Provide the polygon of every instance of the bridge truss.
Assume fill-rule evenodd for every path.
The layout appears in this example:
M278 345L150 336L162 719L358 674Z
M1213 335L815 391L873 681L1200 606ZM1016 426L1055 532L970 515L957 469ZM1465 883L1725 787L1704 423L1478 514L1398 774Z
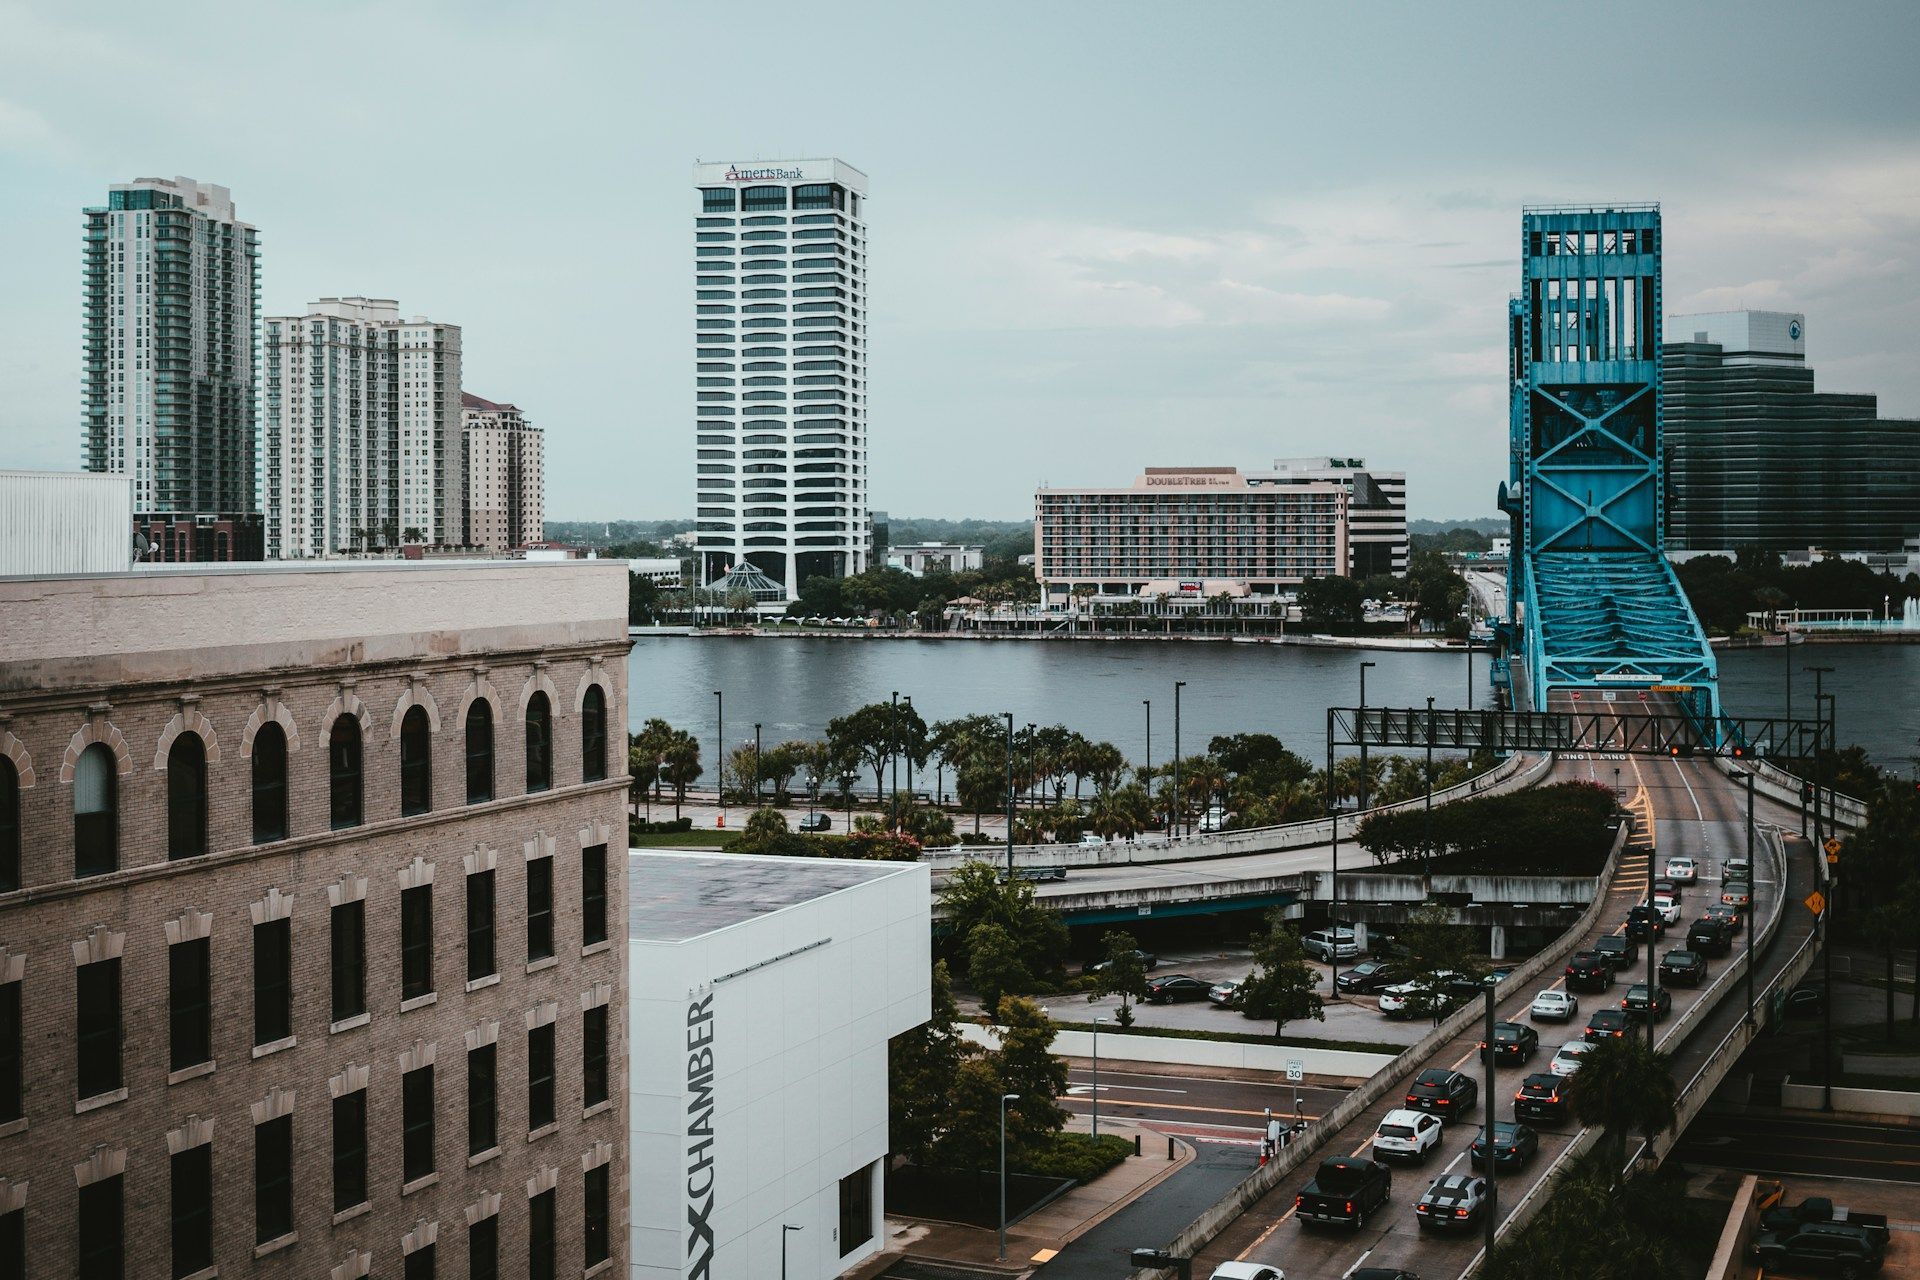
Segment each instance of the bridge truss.
M1835 748L1831 722L1766 717L1698 719L1686 710L1555 712L1369 707L1328 709L1328 736L1333 747L1426 748L1510 753L1523 751L1678 756L1709 754L1761 758L1807 758Z

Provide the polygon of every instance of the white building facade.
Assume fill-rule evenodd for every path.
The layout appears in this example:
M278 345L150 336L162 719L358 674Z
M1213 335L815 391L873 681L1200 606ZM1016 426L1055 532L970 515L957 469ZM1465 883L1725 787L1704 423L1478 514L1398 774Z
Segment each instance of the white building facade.
M743 560L782 585L791 600L806 576L855 574L870 568L871 546L868 520L867 289L866 174L837 159L698 164L695 168L696 419L698 572L700 584L712 584Z
M467 502L465 544L497 553L544 541L544 446L542 429L530 425L516 405L492 402L463 391L464 465Z
M930 1017L930 871L916 864L634 851L629 861L631 1277L788 1277L792 1280L826 1280L856 1265L883 1246L883 1164L888 1151L888 1040Z
M1404 575L1410 554L1406 512L1406 473L1370 469L1363 458L1310 457L1276 460L1272 472L1249 475L1250 486L1339 484L1347 489L1348 559L1347 575L1358 578L1381 574Z
M887 567L900 569L916 577L932 572L954 573L981 569L984 562L984 546L947 543L898 544L886 550Z

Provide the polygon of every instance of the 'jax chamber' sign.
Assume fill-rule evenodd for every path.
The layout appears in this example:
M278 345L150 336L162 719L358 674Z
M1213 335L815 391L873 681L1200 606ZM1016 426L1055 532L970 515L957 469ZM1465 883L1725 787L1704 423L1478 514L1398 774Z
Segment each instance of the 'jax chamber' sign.
M686 1023L686 1137L686 1277L710 1277L715 1247L711 1218L715 1203L714 1125L714 1039L713 994L709 992L688 1004Z

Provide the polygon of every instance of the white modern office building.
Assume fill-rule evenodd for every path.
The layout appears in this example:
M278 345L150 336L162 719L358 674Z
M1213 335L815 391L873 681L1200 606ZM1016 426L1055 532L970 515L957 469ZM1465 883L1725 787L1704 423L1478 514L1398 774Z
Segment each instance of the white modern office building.
M763 1277L827 1280L873 1255L883 1244L883 1164L888 1148L888 1040L930 1017L930 871L920 864L634 851L629 858L631 1277Z
M83 465L88 471L131 475L135 513L170 514L255 512L255 330L259 312L257 231L238 219L230 189L178 177L141 179L109 187L107 205L84 209Z
M981 569L984 562L984 546L951 543L920 543L891 546L885 554L887 567L900 569L916 577L924 576L929 572L955 573Z
M1406 473L1399 471L1384 471L1368 467L1364 458L1311 457L1276 460L1272 472L1249 474L1248 481L1252 487L1309 486L1335 482L1347 489L1347 575L1359 578L1380 574L1404 575L1408 566L1409 550L1406 509Z
M713 585L744 561L795 597L804 577L860 573L869 567L867 419L867 176L838 158L695 164L695 284L698 573L701 585Z
M268 317L264 323L262 481L269 559L319 558L409 543L462 545L467 531L460 327L417 316L403 319L395 300L354 296L321 298L303 315Z

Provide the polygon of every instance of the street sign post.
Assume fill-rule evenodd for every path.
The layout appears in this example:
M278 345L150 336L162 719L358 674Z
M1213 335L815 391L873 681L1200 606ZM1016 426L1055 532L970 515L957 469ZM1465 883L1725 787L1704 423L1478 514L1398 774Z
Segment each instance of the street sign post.
M1804 898L1804 904L1813 915L1817 917L1823 915L1826 904L1826 897L1817 889Z
M1302 1082L1304 1078L1304 1060L1294 1058L1286 1060L1286 1075L1289 1082L1296 1083Z

